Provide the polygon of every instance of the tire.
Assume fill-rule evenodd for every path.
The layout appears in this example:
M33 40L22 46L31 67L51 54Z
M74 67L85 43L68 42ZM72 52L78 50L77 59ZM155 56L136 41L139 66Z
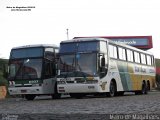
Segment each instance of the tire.
M141 91L135 91L135 95L140 95L141 93Z
M150 83L151 82L147 81L147 90L150 91Z
M86 95L79 93L70 93L70 96L73 98L80 99L84 97Z
M36 96L37 95L27 94L29 95L25 95L25 99L30 100L34 100Z
M148 94L148 85L147 87L146 82L143 82L142 85L142 89L138 91L135 91L135 95L139 95Z
M107 94L108 97L114 97L116 94L116 87L115 82L111 81L109 91Z
M55 93L56 94L52 94L52 99L60 99L61 98L61 94Z
M119 91L121 92L117 92L116 95L117 96L123 96L124 95L124 91Z
M61 98L61 94L58 93L57 88L57 84L56 82L54 89L54 94L52 94L52 99L60 99Z
M147 94L148 93L148 89L146 83L144 82L143 81L142 86L141 94Z

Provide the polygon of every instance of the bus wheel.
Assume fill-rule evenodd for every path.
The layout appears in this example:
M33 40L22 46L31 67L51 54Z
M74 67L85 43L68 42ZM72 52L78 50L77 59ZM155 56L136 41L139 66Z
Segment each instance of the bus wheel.
M25 95L25 98L28 100L35 100L33 99L37 96L35 95L33 95L29 94L31 95L27 94L29 95Z
M147 81L147 90L150 91L150 83L151 82Z
M117 96L123 96L124 95L124 91L119 91L121 92L117 92L116 95Z
M58 93L57 88L57 83L55 83L54 92L54 94L52 94L52 99L60 99L61 98L61 94Z
M140 95L141 93L141 91L135 91L135 95Z
M52 94L52 99L60 99L61 98L61 94L55 93L56 94Z
M144 81L142 84L142 88L141 93L143 94L147 94L148 93L148 89L146 83Z
M108 97L111 97L115 96L116 92L116 84L117 83L113 82L113 79L110 84L110 88L108 93L107 94Z
M78 93L70 93L70 95L73 99L74 98L80 99L84 97L84 94Z

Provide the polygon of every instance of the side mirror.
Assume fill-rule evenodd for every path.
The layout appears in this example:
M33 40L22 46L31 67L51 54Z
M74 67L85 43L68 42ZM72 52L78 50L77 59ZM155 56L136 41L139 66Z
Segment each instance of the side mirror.
M105 67L105 58L103 56L101 59L101 67Z
M58 70L58 75L60 75L60 70Z

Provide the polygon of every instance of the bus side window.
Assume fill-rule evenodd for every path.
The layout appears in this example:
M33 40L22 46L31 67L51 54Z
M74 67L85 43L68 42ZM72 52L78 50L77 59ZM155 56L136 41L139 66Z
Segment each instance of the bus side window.
M133 60L133 51L132 51L128 49L127 50L127 59L129 62L133 62L134 58Z
M138 52L134 51L134 59L136 63L140 63L140 56Z
M52 60L54 60L55 57L54 50L53 48L45 48L45 58Z
M122 60L126 60L126 52L124 48L120 47L118 47L118 51L119 59Z
M147 55L147 65L152 65L152 63L151 56Z
M117 47L112 45L109 45L109 51L110 57L117 59Z
M146 55L141 53L140 55L141 57L141 62L142 64L146 64Z

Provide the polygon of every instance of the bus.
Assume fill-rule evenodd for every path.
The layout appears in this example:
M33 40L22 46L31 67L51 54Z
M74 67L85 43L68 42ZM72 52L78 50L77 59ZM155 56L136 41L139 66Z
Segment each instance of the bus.
M9 86L8 90L10 95L21 95L27 99L28 100L34 100L35 97L39 95L51 95L53 99L54 98L60 98L61 95L57 93L57 85L56 81L57 69L57 56L59 49L56 45L50 45L44 44L40 45L36 44L38 45L30 45L15 47L11 49L9 61L9 74L8 76Z
M147 92L155 87L155 63L153 54L150 53L125 44L116 43L108 39L100 38L78 38L76 39L63 41L60 43L59 60L59 74L57 78L57 83L58 93L69 93L71 97L80 98L86 95L91 94L96 95L98 94L112 97L118 95L122 95L126 92L133 92L136 94L147 94Z

